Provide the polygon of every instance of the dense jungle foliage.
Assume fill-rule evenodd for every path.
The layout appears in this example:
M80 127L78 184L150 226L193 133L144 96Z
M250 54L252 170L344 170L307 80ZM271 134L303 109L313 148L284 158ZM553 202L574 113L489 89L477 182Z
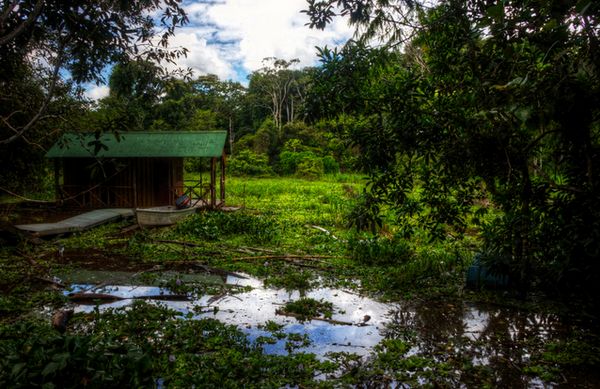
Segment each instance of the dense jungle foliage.
M194 76L184 71L175 74L164 71L164 61L173 62L186 51L163 48L176 27L188 21L178 1L123 2L103 1L81 7L78 2L37 1L3 2L1 57L0 187L29 196L46 196L53 185L52 168L42 155L66 131L124 132L228 130L229 175L271 177L284 174L313 180L327 173L358 172L369 177L358 206L348 213L348 224L375 232L385 224L380 212L392 212L395 217L384 220L407 239L425 225L432 240L456 239L468 232L480 235L485 264L496 272L510 272L524 291L533 284L578 289L584 296L598 293L600 232L599 153L599 5L589 0L479 2L444 1L436 5L385 0L309 0L306 12L311 18L311 27L324 28L337 16L347 16L356 27L356 38L340 49L319 48L320 66L301 68L297 60L265 58L264 67L249 74L247 86L212 75ZM84 99L81 83L103 80L102 69L113 66L107 81L111 94L97 103ZM155 36L155 20L141 16L150 11L162 11L164 35ZM206 169L199 160L186 161L188 173ZM502 217L485 217L491 210ZM72 23L61 23L67 14ZM73 76L63 79L65 70Z
M0 4L0 190L29 198L53 200L55 177L45 153L66 132L110 133L118 139L132 131L227 131L227 204L240 206L239 212L199 212L174 226L146 230L132 221L120 221L35 246L25 239L0 237L0 387L173 387L256 388L457 387L474 388L548 386L594 387L598 382L599 338L595 335L600 291L600 3L592 0L417 1L411 0L306 0L311 28L325 29L337 17L346 17L356 28L355 38L339 48L318 47L319 66L303 68L297 59L268 58L248 76L247 84L184 70L165 70L188 51L167 46L176 29L188 22L181 0L3 0ZM186 297L185 312L157 301L131 299L131 305L100 307L98 296L90 295L95 306L73 312L68 325L50 322L56 312L76 305L75 285L56 276L111 267L161 288L159 298ZM231 325L219 318L219 298L237 299L259 317L250 297L269 292L279 299L265 302L272 317L258 324ZM0 227L65 215L68 210L12 200L1 196ZM493 275L510 275L510 288L465 288L465 274L476 256ZM325 336L323 327L310 337L311 319L330 326L348 325L348 335L381 338L371 347ZM187 181L207 176L207 161L189 158L185 163ZM108 85L110 95L96 102L86 98L83 86L91 82ZM360 305L378 303L391 309L379 318L368 316ZM354 300L352 322L335 321L345 314L335 301ZM328 300L305 294L325 287L334 293ZM219 282L188 282L189 277L208 274ZM248 275L250 284L224 283L222 276L240 280ZM318 356L315 348L344 347ZM103 145L93 141L87 145L92 155ZM96 165L116 162L95 158ZM268 351L278 343L282 352Z

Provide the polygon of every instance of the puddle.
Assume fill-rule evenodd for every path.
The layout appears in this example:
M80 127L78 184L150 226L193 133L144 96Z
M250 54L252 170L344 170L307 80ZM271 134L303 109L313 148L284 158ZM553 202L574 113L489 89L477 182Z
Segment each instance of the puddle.
M485 369L494 377L493 387L530 388L554 388L595 387L600 380L600 375L593 371L564 372L554 383L527 375L523 368L532 364L532 352L538 344L565 340L577 323L564 322L557 316L540 314L497 305L467 302L412 302L408 304L384 303L338 289L324 288L304 293L306 297L333 303L333 320L353 323L354 325L337 325L320 321L300 321L295 318L277 315L276 310L281 309L286 302L300 300L301 293L265 288L261 280L255 278L243 279L231 277L180 275L179 278L185 282L225 283L242 287L250 286L253 290L233 295L224 295L215 301L214 296L207 295L193 301L161 301L161 305L184 313L197 312L200 306L204 313L196 314L195 318L210 317L235 326L248 335L250 341L273 336L263 326L270 321L284 326L281 331L287 334L295 333L311 342L295 342L294 352L314 353L319 359L325 359L330 352L343 352L360 355L367 364L376 353L374 348L384 340L395 339L408 339L409 348L402 358L424 358L433 363L451 365L446 382L457 388L475 388L483 384L478 375ZM139 281L126 280L131 284L109 286L93 291L126 298L168 294L164 289L150 285L139 285ZM96 284L121 275L118 271L108 275L72 272L63 280L81 281L94 275ZM289 339L284 338L262 346L266 353L286 355L289 351ZM126 307L134 300L121 300L103 305L99 309ZM95 306L76 305L75 312L91 312ZM76 291L89 288L89 282L73 285ZM390 387L411 387L397 381ZM176 276L173 274L162 274L160 279ZM363 323L367 315L371 319Z
M300 300L300 293L296 291L289 293L284 290L264 289L262 281L254 278L243 279L227 276L227 284L243 287L250 286L253 291L224 296L215 301L210 301L215 296L207 295L193 301L161 301L162 305L186 314L200 305L206 313L195 315L194 318L210 317L225 323L234 325L248 335L248 339L252 341L261 336L270 336L271 333L259 328L269 321L283 325L282 332L302 334L309 337L311 344L301 350L323 357L328 353L345 351L365 356L371 353L374 347L383 339L385 325L391 322L396 305L380 303L370 298L338 290L326 288L304 293L306 297L334 303L333 320L358 324L364 323L365 314L371 317L365 326L342 325L319 321L300 321L295 318L275 314L277 309L281 309L286 302ZM102 293L127 299L101 305L100 309L125 307L133 303L132 298L137 297L167 294L164 289L154 286L140 286L137 280L138 285L105 286L93 293ZM283 339L274 344L266 344L263 348L267 353L288 354L285 348L286 340ZM74 312L90 312L94 310L94 305L77 305ZM78 284L73 286L75 291L86 289L91 285ZM180 275L182 280L187 276L197 282L196 275ZM205 276L212 283L216 283L215 276ZM121 272L111 272L113 276L119 277ZM101 279L111 279L103 275ZM104 282L96 278L97 283Z

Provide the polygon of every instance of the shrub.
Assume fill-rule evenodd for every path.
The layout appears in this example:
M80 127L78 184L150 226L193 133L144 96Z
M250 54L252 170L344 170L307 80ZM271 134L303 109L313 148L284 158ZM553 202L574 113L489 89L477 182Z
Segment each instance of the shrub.
M258 155L248 150L243 150L232 160L228 163L227 170L233 176L271 176L274 174L272 170L268 165L268 157L263 154Z
M302 159L302 161L297 167L295 175L299 177L308 178L314 179L319 177L324 174L323 160L320 158L314 156L314 153L312 156L308 156Z
M181 234L188 234L200 239L209 240L218 240L222 237L228 235L246 235L248 241L255 244L273 243L278 238L279 234L278 223L275 219L266 215L257 215L241 212L228 213L224 212L205 212L198 213L187 219L181 222L175 227L174 232Z
M338 163L336 161L334 157L330 156L326 156L322 158L323 164L324 172L328 174L331 173L335 173L339 172L340 167Z
M389 266L396 266L407 262L415 257L414 251L406 241L398 237L395 237L391 239L378 237L374 236L370 237L365 237L360 235L356 235L348 239L347 248L349 254L353 259L366 265Z

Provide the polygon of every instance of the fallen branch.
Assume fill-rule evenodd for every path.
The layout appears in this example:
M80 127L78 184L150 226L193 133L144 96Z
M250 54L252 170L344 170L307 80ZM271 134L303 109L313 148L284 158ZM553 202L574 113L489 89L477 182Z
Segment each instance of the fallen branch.
M309 261L321 263L333 266L333 264L329 262L320 260L315 258L338 258L340 257L326 256L313 256L291 255L282 255L280 256L270 256L248 257L234 258L233 261L244 260L249 261L259 259L273 259L285 261L285 262L302 267L307 267L312 268L319 269L323 270L323 267L312 266L303 264L300 262L292 260L295 259L301 259Z
M315 317L307 317L299 314L284 312L286 311L276 310L276 315L282 315L284 316L300 318L300 319L304 318L312 320L315 320L327 322L333 324L348 325L352 327L353 323L349 322L340 321Z
M265 249L254 248L250 247L240 246L241 249L244 249L257 252L273 253L276 251Z
M231 259L235 261L239 260L243 260L266 259L281 259L294 258L310 260L315 261L319 261L315 258L332 258L330 259L339 258L346 258L348 257L331 256L309 255L274 255L270 256L268 255L266 256L244 257L235 258ZM323 263L331 264L327 262L323 262Z
M136 299L136 300L145 299L161 300L170 301L190 301L192 296L186 295L151 295L147 296L125 297L116 296L107 294L95 293L86 293L84 294L75 294L68 297L70 301L75 302L86 303L92 302L95 300L100 300L106 302L111 302L123 300Z
M309 265L303 264L302 262L293 260L294 259L285 259L283 258L279 260L281 260L292 265L308 268L322 270L330 270L330 269L322 267Z
M308 225L308 224L304 226L306 227L316 229L325 233L328 235L331 235L335 240L339 240L338 239L335 235L332 234L327 230L321 227L313 225Z
M503 357L497 356L495 357L506 362L511 366L517 370L520 371L522 371L513 361Z
M45 204L56 204L56 201L46 201L29 199L22 196L16 194L4 188L0 187L0 190L2 190L7 193L13 196L28 202L38 203Z
M206 271L218 273L224 275L232 276L237 278L244 279L248 279L248 277L241 275L240 274L228 271L218 268L216 268L198 263L196 266L200 267L206 270Z
M138 276L142 274L159 270L162 268L159 264L151 269L138 272L131 275L124 276L111 280L105 282L87 289L77 292L69 294L69 298L76 295L80 295L91 290L97 289L104 286L109 285L112 283L118 282Z
M140 228L139 224L133 224L133 225L126 227L122 228L120 231L120 233L123 233L132 231L136 230Z
M216 246L216 247L205 244L202 244L190 242L177 241L158 239L153 238L141 233L139 234L155 242L161 243L172 244L176 244L185 246L196 247L217 248L223 250L242 253L247 254L250 252L243 250L230 248L222 246Z
M223 292L220 293L211 297L207 302L207 305L210 306L210 304L211 304L216 301L223 297L225 294L224 290Z
M63 288L66 288L66 285L63 284L55 281L48 278L43 277L39 276L33 276L33 278L37 279L44 282L50 283Z
M164 264L175 265L182 264L198 266L208 272L212 272L235 277L243 279L248 279L248 277L241 275L237 273L228 271L223 269L217 268L210 266L204 264L204 262L196 261L168 261Z

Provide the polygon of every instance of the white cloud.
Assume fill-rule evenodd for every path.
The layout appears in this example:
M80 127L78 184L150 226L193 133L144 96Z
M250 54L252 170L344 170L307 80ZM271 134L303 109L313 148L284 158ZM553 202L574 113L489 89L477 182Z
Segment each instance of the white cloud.
M275 57L287 60L298 58L302 67L317 65L317 60L315 46L333 46L350 38L353 33L344 20L337 20L324 31L311 29L305 25L309 20L308 16L299 12L309 6L305 0L224 0L213 2L199 1L186 3L184 7L190 20L189 25L177 31L176 36L170 39L171 47L182 46L189 50L188 57L178 60L178 67L192 67L197 75L211 73L219 75L221 79L238 79L263 66L262 61L266 57Z
M96 101L105 97L109 95L109 87L105 85L102 85L98 86L94 84L88 84L86 90L86 96L91 99Z

